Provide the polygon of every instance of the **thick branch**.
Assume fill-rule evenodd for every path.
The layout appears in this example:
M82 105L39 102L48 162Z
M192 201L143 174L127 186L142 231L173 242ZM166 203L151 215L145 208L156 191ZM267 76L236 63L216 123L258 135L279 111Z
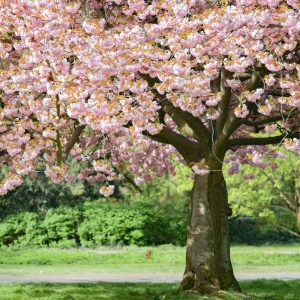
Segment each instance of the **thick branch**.
M227 149L237 146L252 145L265 145L278 144L282 142L285 138L299 138L300 134L300 133L294 133L290 134L282 135L270 137L244 138L230 139L227 145Z
M181 130L188 132L194 138L201 142L207 143L209 138L209 130L205 126L200 119L194 116L190 112L184 111L180 108L175 106L170 102L166 99L164 95L160 95L156 90L152 91L155 93L158 101L160 105L167 114L172 118L179 128ZM157 78L152 78L147 74L140 74L140 76L148 82L149 87L154 88L155 84L160 83L160 80Z
M242 124L236 116L232 113L230 113L230 103L232 95L230 88L226 86L226 80L230 77L230 73L223 69L221 72L220 88L223 94L219 107L220 112L220 116L216 123L217 138L213 146L213 154L217 159L221 161L227 149L226 145L234 131ZM254 71L252 74L251 80L246 88L249 92L255 89L259 86L261 80L258 71ZM250 106L248 110L252 110ZM251 106L251 102L249 105Z
M64 153L65 153L64 158L65 161L68 157L73 147L78 141L81 134L85 127L85 125L78 125L75 129L69 141L66 146Z
M209 131L201 121L199 118L195 117L191 114L188 112L184 111L177 107L173 106L173 104L166 100L165 100L160 103L166 113L172 118L178 127L183 133L185 132L189 133L190 130L190 136L194 138L198 141L204 144L208 144L209 136Z
M229 109L231 97L231 88L226 85L226 81L229 77L231 73L227 71L224 69L221 70L220 79L220 90L223 94L222 99L219 106L220 116L217 121L216 126L216 136L220 135L224 127L229 114Z
M225 70L221 70L221 81L220 86L223 93L222 100L219 107L221 115L217 121L216 131L217 129L217 138L213 146L213 155L217 156L218 160L222 160L228 147L226 147L229 141L230 137L239 126L242 125L245 120L238 119L233 113L230 113L230 102L232 94L230 88L226 86L226 80L230 77L230 73ZM261 76L265 70L261 69L259 70L254 70L252 74L250 83L246 86L246 90L249 91L255 90L261 83ZM250 111L255 111L255 107L251 107L253 103L248 103L247 106Z
M60 166L62 163L62 144L60 138L61 138L59 129L56 129L56 139L57 155L57 164Z
M234 114L231 113L227 118L226 123L225 123L221 133L220 133L218 137L212 146L213 152L211 155L216 156L218 160L222 161L224 157L225 153L227 149L226 146L232 133L235 131L238 126L237 121L237 119Z
M147 136L156 141L167 144L173 145L184 158L188 163L196 162L202 159L203 158L201 146L199 143L192 141L180 134L175 132L169 128L168 127L164 127L159 133L155 135L151 135L148 133L143 133Z
M288 116L284 116L280 115L278 116L267 118L262 119L255 121L251 120L246 118L247 119L239 119L238 123L241 125L243 124L246 125L254 127L261 125L263 125L271 123L282 120L284 118Z

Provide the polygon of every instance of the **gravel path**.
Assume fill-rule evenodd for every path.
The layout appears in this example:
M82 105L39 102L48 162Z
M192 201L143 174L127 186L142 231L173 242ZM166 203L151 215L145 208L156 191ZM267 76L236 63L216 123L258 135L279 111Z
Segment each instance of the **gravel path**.
M182 274L81 274L52 275L38 274L36 275L0 275L0 283L27 283L31 282L36 283L42 282L53 283L85 283L108 282L139 282L162 283L172 283L181 282ZM287 272L277 273L267 272L265 273L237 273L236 276L238 280L272 279L285 280L291 280L300 279L300 272Z

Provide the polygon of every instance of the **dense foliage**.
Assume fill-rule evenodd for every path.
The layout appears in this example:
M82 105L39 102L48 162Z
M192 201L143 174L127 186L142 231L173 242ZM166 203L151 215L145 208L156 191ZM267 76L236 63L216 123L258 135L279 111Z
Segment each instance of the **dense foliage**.
M271 228L275 228L288 233L300 239L300 162L298 154L286 153L287 158L274 160L274 164L276 164L276 169L272 168L266 168L258 170L252 167L244 166L239 174L227 176L227 181L230 203L232 207L234 214L254 218L266 230Z
M97 191L93 190L91 185L67 184L54 185L41 174L33 180L27 179L26 184L5 196L0 201L0 211L6 219L0 223L0 245L37 246L86 246L91 247L99 245L131 244L144 245L171 243L183 245L185 242L186 228L187 197L192 184L189 170L178 163L176 167L177 175L163 179L157 178L153 183L142 185L138 188L130 181L121 188L123 195L109 200L116 203L106 203L98 197L97 201L88 201L97 197ZM7 207L12 207L12 211L6 210Z
M90 185L70 184L53 184L41 174L33 180L27 179L23 186L9 193L0 199L0 212L2 219L0 226L0 245L12 247L37 246L64 247L96 247L102 245L153 245L166 244L185 245L188 199L192 184L191 174L190 170L180 164L176 164L176 175L163 178L158 178L151 183L141 185L138 190L130 181L121 188L123 198L111 198L114 203L102 201L94 187ZM277 225L284 225L289 232L295 230L296 224L294 215L290 213L282 220L282 214L275 210L269 205L275 201L282 204L280 194L272 182L265 179L271 177L281 183L280 191L287 193L290 189L290 164L297 166L297 157L291 155L291 160L279 160L277 170L265 169L265 175L259 173L255 167L242 168L242 176L257 175L251 180L245 180L238 174L225 176L229 186L229 193L230 203L233 209L233 216L229 222L230 228L231 241L240 244L249 244L280 243L299 242L299 238L281 229L270 226L271 221Z
M169 243L184 245L185 241L186 221L184 206L181 210L168 207L164 205L159 205L152 207L140 204L131 206L124 204L115 204L99 202L88 202L71 208L64 206L54 209L49 209L46 214L41 214L25 212L9 217L0 224L0 246L31 246L73 247L80 246L93 247L103 245L155 245Z
M175 207L166 202L162 203L140 204L130 205L118 203L106 203L95 201L77 205L73 207L62 206L58 208L49 210L43 214L24 212L9 217L0 223L0 247L76 247L80 246L87 247L95 247L105 245L137 245L142 246L166 244L185 245L186 229L186 220L187 206ZM233 218L230 222L231 239L234 243L255 245L255 244L300 242L297 238L285 233L274 230L263 228L251 218Z

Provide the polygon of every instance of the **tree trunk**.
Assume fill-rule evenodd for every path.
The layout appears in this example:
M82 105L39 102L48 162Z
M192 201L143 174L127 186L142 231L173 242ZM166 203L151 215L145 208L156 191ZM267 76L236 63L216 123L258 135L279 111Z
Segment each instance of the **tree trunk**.
M180 286L184 290L189 290L203 294L207 294L215 292L221 289L226 290L231 289L237 291L241 290L234 276L230 256L230 244L228 226L228 217L231 213L228 203L226 184L222 172L210 172L210 174L202 176L196 174L192 192L187 233L186 267L183 279Z

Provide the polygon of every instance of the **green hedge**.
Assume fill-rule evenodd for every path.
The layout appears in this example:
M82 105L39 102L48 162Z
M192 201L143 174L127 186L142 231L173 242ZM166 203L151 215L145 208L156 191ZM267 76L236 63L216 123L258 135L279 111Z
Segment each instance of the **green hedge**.
M41 214L25 212L7 218L0 223L0 247L12 246L17 247L47 246L56 247L72 247L76 246L95 247L101 245L156 245L168 243L183 245L185 241L185 236L186 216L184 211L180 212L176 210L171 214L166 215L165 210L160 207L150 207L139 204L135 205L100 203L95 201L86 203L72 207L63 206L55 209L48 210L45 214Z
M173 205L166 202L137 203L129 205L122 203L105 203L98 201L90 201L83 204L79 204L73 207L63 206L54 209L50 209L43 214L31 212L24 212L8 217L0 223L0 247L75 247L79 246L90 247L95 247L103 245L137 245L141 246L166 244L185 245L186 236L187 208ZM287 234L276 231L265 231L252 218L235 218L230 221L231 242L242 244L287 243L300 241Z

